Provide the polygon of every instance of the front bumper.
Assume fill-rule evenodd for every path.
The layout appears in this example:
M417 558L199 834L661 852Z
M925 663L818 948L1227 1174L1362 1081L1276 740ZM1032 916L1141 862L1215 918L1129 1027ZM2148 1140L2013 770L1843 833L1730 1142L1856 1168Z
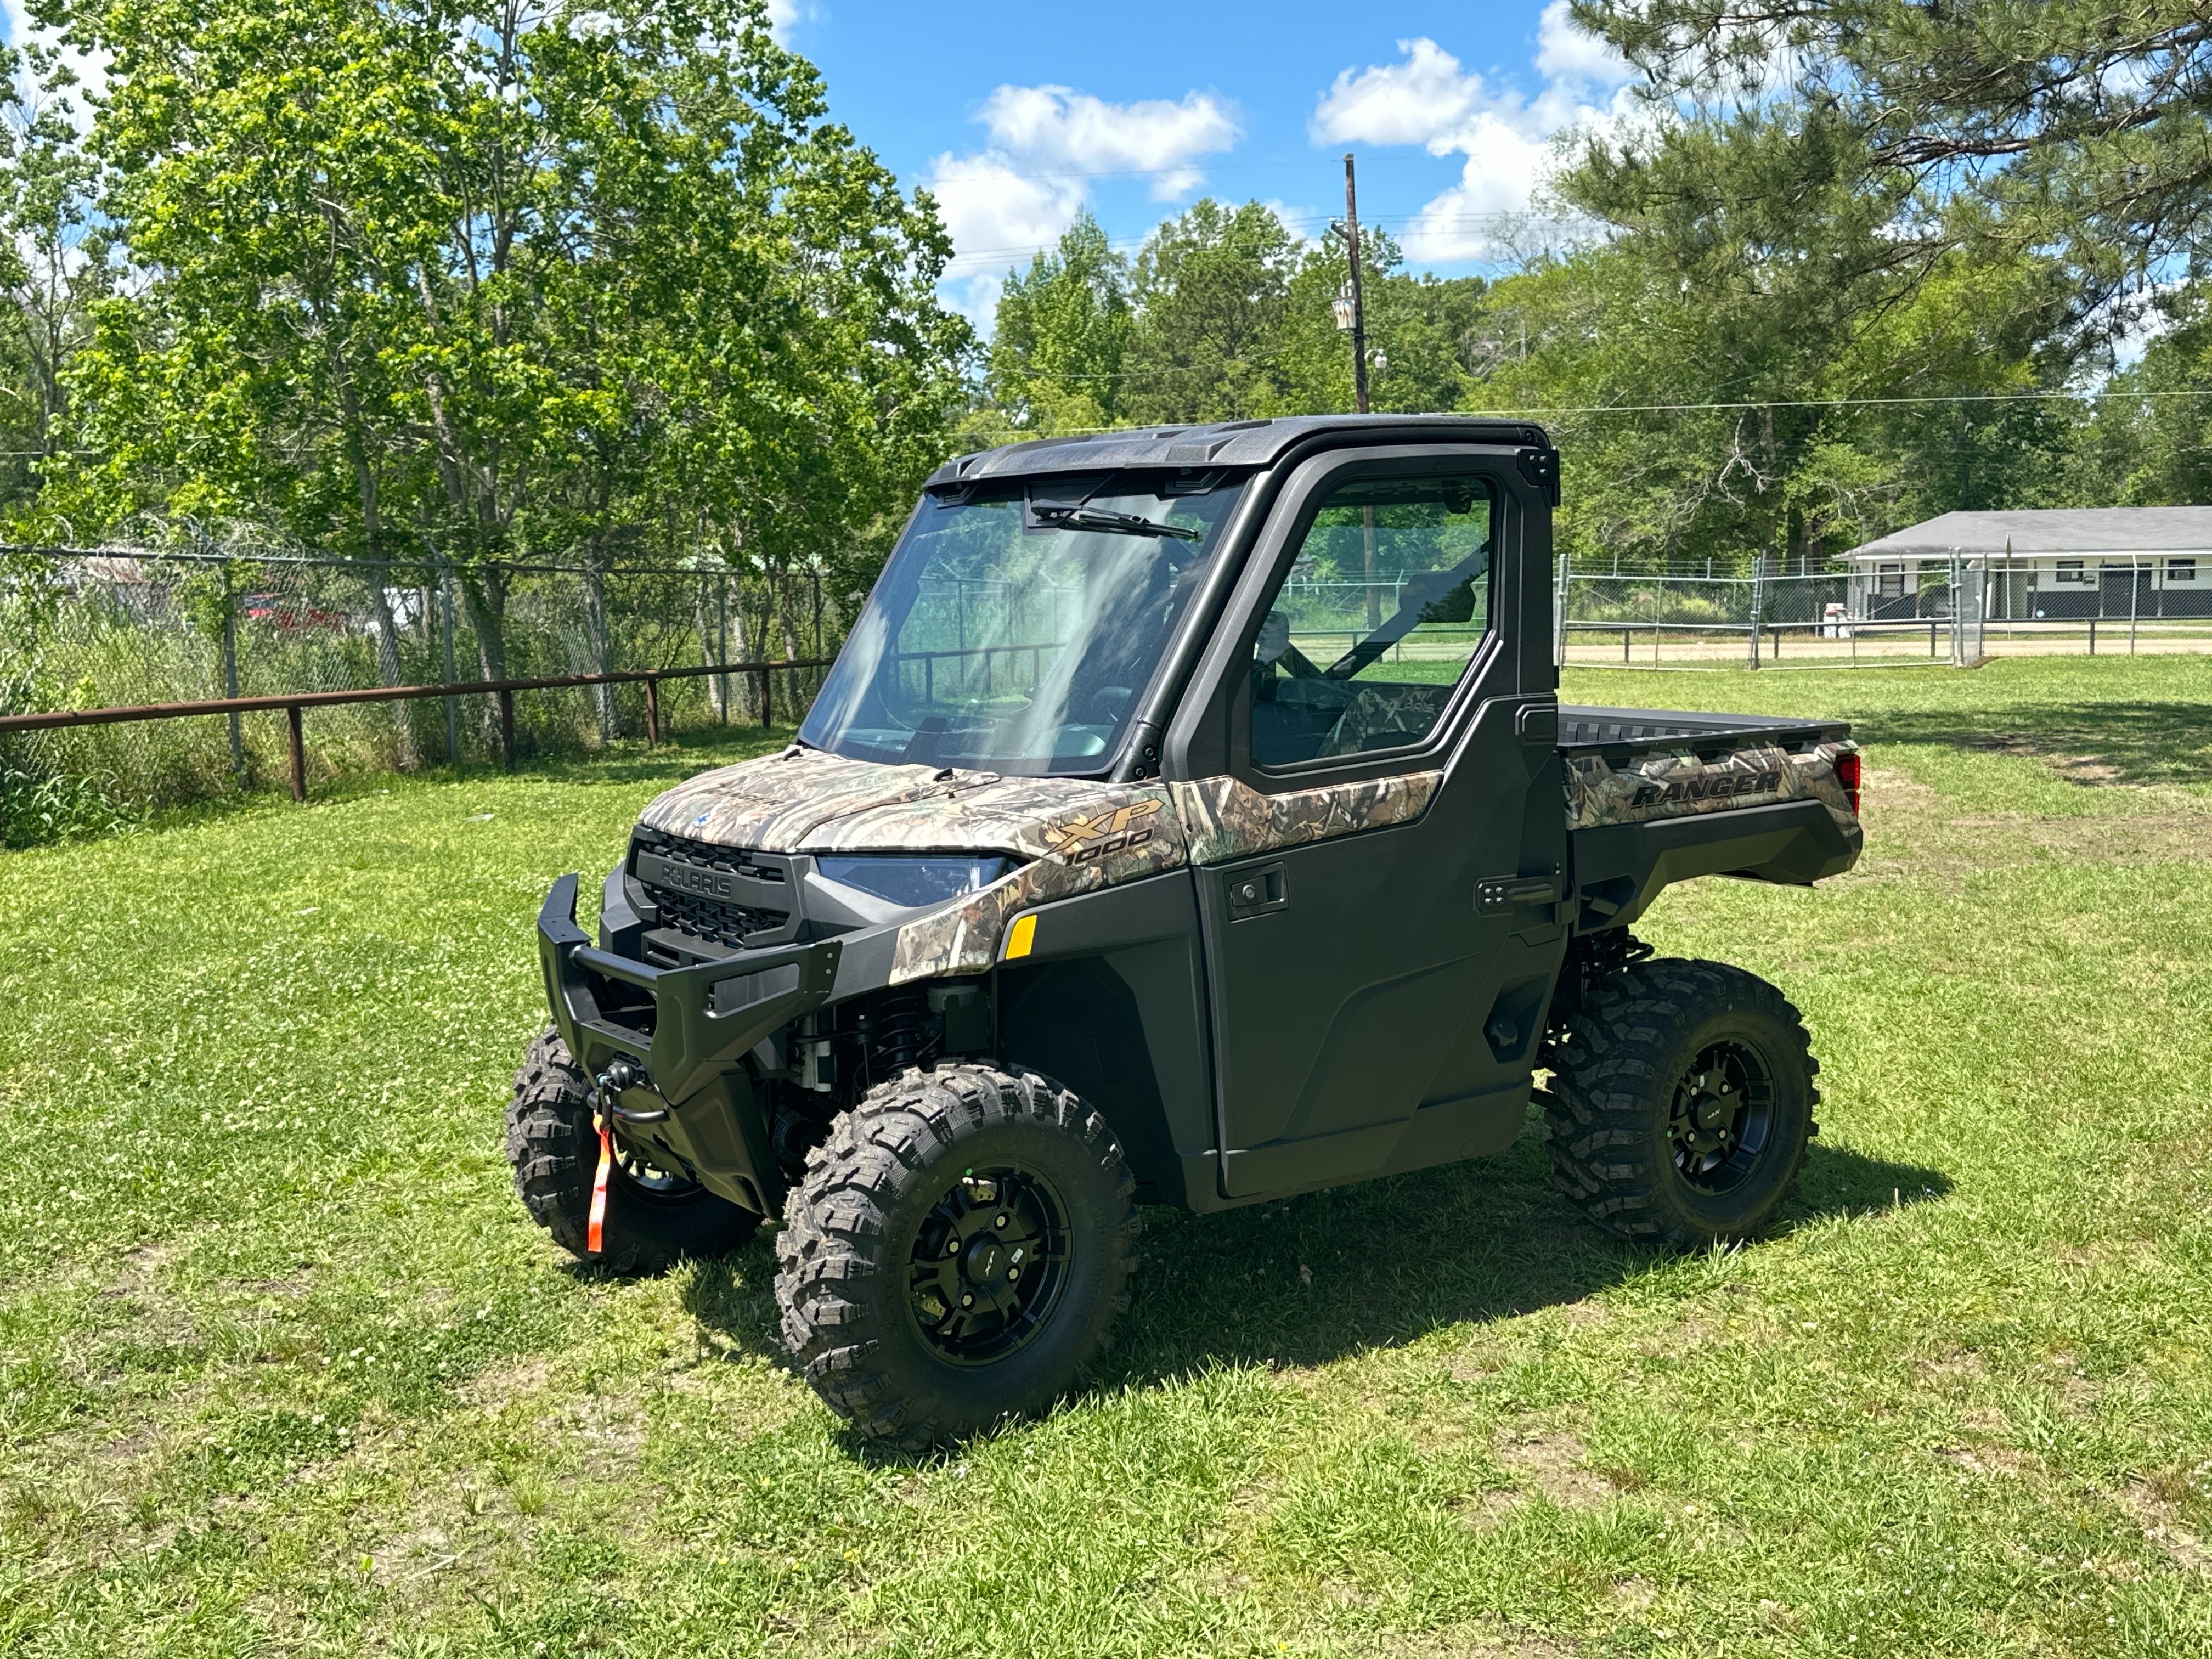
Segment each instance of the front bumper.
M626 1139L677 1160L710 1188L751 1208L769 1213L780 1197L766 1120L740 1059L781 1027L827 1000L836 981L842 946L835 939L749 951L711 963L663 969L594 946L574 920L579 878L572 874L557 880L542 908L538 924L540 959L553 1021L579 1066L595 1079L618 1056L641 1066L645 1080L623 1092L617 1108Z

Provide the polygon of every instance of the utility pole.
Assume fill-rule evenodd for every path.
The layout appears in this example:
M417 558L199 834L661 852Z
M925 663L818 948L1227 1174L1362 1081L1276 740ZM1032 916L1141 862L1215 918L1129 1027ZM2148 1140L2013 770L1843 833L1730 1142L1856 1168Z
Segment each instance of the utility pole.
M1357 215L1355 162L1352 152L1345 155L1346 216L1339 230L1346 241L1349 268L1347 286L1334 307L1339 328L1351 332L1356 410L1363 416L1370 412L1364 328L1359 234ZM1362 509L1366 626L1370 632L1381 624L1374 511L1368 506Z
M1364 331L1359 229L1357 216L1355 164L1353 153L1347 152L1345 160L1346 213L1343 229L1348 254L1355 400L1357 412L1364 415L1370 412Z

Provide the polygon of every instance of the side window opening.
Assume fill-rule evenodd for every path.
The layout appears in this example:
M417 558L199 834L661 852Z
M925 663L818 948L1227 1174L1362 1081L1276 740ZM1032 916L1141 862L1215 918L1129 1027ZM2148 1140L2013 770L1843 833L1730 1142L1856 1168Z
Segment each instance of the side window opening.
M1261 767L1278 767L1410 746L1427 738L1489 629L1495 504L1491 487L1477 478L1448 476L1360 480L1340 485L1324 499L1268 609L1254 647L1249 679L1252 759Z

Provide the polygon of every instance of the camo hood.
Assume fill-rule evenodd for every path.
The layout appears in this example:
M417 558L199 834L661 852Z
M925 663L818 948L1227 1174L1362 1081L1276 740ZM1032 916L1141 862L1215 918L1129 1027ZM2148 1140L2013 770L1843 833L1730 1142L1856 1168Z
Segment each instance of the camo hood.
M1145 798L1163 799L1160 790L1077 778L1005 777L991 773L859 761L796 746L779 755L721 768L687 781L653 800L640 817L642 826L690 839L753 850L789 853L931 851L1000 852L1036 859L1098 840L1091 822Z

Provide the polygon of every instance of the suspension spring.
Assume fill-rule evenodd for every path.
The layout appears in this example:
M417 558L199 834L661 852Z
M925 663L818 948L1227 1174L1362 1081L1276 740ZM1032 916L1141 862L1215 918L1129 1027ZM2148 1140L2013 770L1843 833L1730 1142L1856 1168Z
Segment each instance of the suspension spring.
M926 993L920 989L888 993L876 1004L870 1057L872 1075L878 1079L892 1076L917 1062L928 1045L928 1008Z

